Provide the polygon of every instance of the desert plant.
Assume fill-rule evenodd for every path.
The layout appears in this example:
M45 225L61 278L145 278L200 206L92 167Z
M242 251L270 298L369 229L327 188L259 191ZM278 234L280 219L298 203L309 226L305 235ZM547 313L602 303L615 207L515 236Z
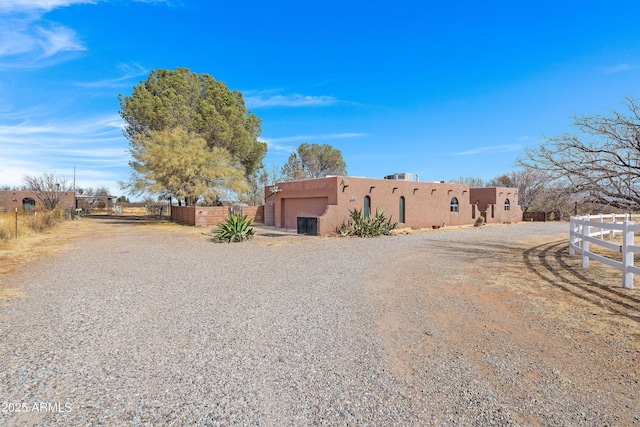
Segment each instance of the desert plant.
M478 227L484 225L485 221L485 218L483 216L479 216L481 217L478 217L474 224L474 227Z
M230 243L233 242L240 242L249 239L254 235L254 231L251 227L252 223L252 219L248 219L246 215L233 214L215 228L213 232L217 241Z
M5 225L4 222L0 222L0 241L13 239L12 238L14 237L12 233L11 227L9 225Z
M383 211L378 209L373 218L363 215L363 211L356 208L350 211L350 219L348 224L343 224L338 230L338 235L343 236L372 237L383 235L389 235L392 230L397 226L397 223L393 223L390 218L386 218Z
M55 209L51 211L42 210L31 212L22 212L18 214L18 227L17 234L19 237L41 233L55 227L60 223L68 218L61 209ZM16 214L13 212L0 212L0 241L10 240L16 238Z

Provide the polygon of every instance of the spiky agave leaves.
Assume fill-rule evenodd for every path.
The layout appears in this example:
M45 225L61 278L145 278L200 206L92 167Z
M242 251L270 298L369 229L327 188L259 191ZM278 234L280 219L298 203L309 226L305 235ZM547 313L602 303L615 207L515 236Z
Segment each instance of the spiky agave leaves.
M377 209L373 218L364 215L362 211L356 208L350 211L350 219L349 224L344 224L338 229L338 233L343 236L373 237L383 235L389 235L391 231L397 226L397 223L392 223L391 218L387 219L382 210Z
M229 243L234 242L240 242L250 238L254 235L254 231L252 227L252 219L247 218L247 215L232 214L229 218L225 219L225 221L217 226L214 232L216 239L220 242L225 242Z

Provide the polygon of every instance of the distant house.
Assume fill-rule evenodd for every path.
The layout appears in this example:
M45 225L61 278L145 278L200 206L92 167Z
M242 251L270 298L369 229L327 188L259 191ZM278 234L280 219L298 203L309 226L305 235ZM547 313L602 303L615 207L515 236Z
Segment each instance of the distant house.
M308 223L313 223L319 236L334 233L338 227L349 220L349 211L355 208L363 210L365 214L374 214L378 208L383 210L386 216L397 222L399 228L412 227L424 228L473 224L481 214L488 223L517 222L522 220L522 211L518 202L518 190L513 188L471 188L467 185L441 182L420 182L398 179L397 174L386 179L377 179L334 176L324 178L280 183L265 188L266 202L264 212L264 223L279 228L296 230Z
M34 192L21 190L0 190L0 211L14 211L17 207L19 211L26 211L28 212L37 209L43 208L42 204ZM62 209L71 208L75 208L76 201L75 196L75 192L71 191L69 192L61 193L62 195L58 204L58 207Z

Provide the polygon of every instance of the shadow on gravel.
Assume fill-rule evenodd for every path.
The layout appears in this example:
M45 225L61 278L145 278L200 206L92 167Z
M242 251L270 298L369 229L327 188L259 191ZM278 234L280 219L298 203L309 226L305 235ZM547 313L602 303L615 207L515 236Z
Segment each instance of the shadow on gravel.
M169 218L163 218L144 216L117 216L97 215L93 216L91 215L87 215L82 218L88 220L101 222L107 224L125 225L136 224L144 224L157 223L170 222Z
M579 266L580 256L572 257L568 256L568 243L564 240L544 244L525 250L523 254L524 263L530 271L549 284L572 295L588 302L605 308L610 311L634 321L640 323L640 299L619 288L604 285L597 280L586 276L582 273L586 270Z
M473 243L466 241L450 241L445 243L441 242L429 242L428 247L421 248L432 253L435 249L440 253L454 255L464 254L466 259L473 261L479 261L491 258L499 258L502 256L507 256L512 255L522 249L511 245L491 243Z

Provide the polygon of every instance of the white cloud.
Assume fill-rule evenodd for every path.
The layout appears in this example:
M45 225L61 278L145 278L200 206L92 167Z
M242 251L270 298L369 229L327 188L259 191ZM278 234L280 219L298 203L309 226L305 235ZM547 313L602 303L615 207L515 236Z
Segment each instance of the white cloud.
M277 151L282 152L291 153L296 150L297 147L277 143L267 139L263 142L267 142L268 150L273 151Z
M353 132L349 133L335 133L327 134L301 135L275 138L261 138L261 140L267 143L269 150L291 153L297 149L297 146L289 145L285 143L289 142L294 142L299 144L304 142L311 143L319 141L323 141L340 139L364 137L368 135L364 133L360 133Z
M105 79L92 82L86 82L76 83L77 86L95 88L108 88L127 87L131 86L130 81L132 79L147 75L148 71L144 67L139 64L133 62L128 64L120 64L119 68L120 68L122 74L118 77Z
M24 174L38 174L45 170L54 171L68 179L72 179L74 165L78 170L78 186L108 186L113 191L118 191L117 181L127 177L129 159L128 144L122 133L123 122L118 115L107 115L81 118L47 119L25 113L22 117L14 112L13 119L9 119L0 112L0 121L8 124L0 126L0 185L21 185Z
M24 121L10 125L0 126L0 150L3 156L10 156L16 161L28 162L33 161L45 164L61 161L68 161L79 158L89 162L111 164L126 165L128 158L127 151L127 143L121 132L122 121L116 116L109 115L81 120L69 119L35 123Z
M0 12L6 11L7 12L31 12L33 11L44 12L52 10L56 8L69 6L75 4L95 4L96 0L3 0L0 3Z
M77 38L75 31L69 28L58 25L54 25L49 29L37 26L36 31L39 36L38 40L42 49L42 56L46 58L50 57L60 52L87 50Z
M3 21L3 27L0 31L0 58L5 57L0 68L2 69L38 68L55 63L54 58L60 59L59 54L87 50L77 36L74 30L59 24L37 24L39 18L23 19L10 18Z
M630 71L637 68L636 66L630 65L625 63L610 67L604 67L602 71L606 74L611 74L621 72Z
M23 185L22 179L25 174L34 174L34 171L44 170L44 166L36 162L20 161L13 159L4 158L0 157L0 176L0 185L6 185L14 187Z
M245 102L248 108L273 107L279 106L292 107L325 106L335 104L339 102L336 98L329 96L314 96L297 94L287 95L271 95L262 93L261 94L245 96Z
M473 155L485 153L498 152L509 152L516 151L522 148L521 145L511 144L504 145L484 147L480 147L475 149L459 152L452 153L455 155L462 156L467 155Z
M276 138L272 138L264 139L267 143L298 142L305 142L322 141L340 139L355 138L364 137L369 135L365 133L349 132L347 133L337 133L323 134L301 135L284 137Z
M74 30L58 23L45 22L42 18L44 14L57 8L80 4L96 4L97 0L0 0L0 13L2 25L0 32L0 58L3 58L0 69L25 69L46 67L62 60L62 53L76 52L86 50L86 48Z

